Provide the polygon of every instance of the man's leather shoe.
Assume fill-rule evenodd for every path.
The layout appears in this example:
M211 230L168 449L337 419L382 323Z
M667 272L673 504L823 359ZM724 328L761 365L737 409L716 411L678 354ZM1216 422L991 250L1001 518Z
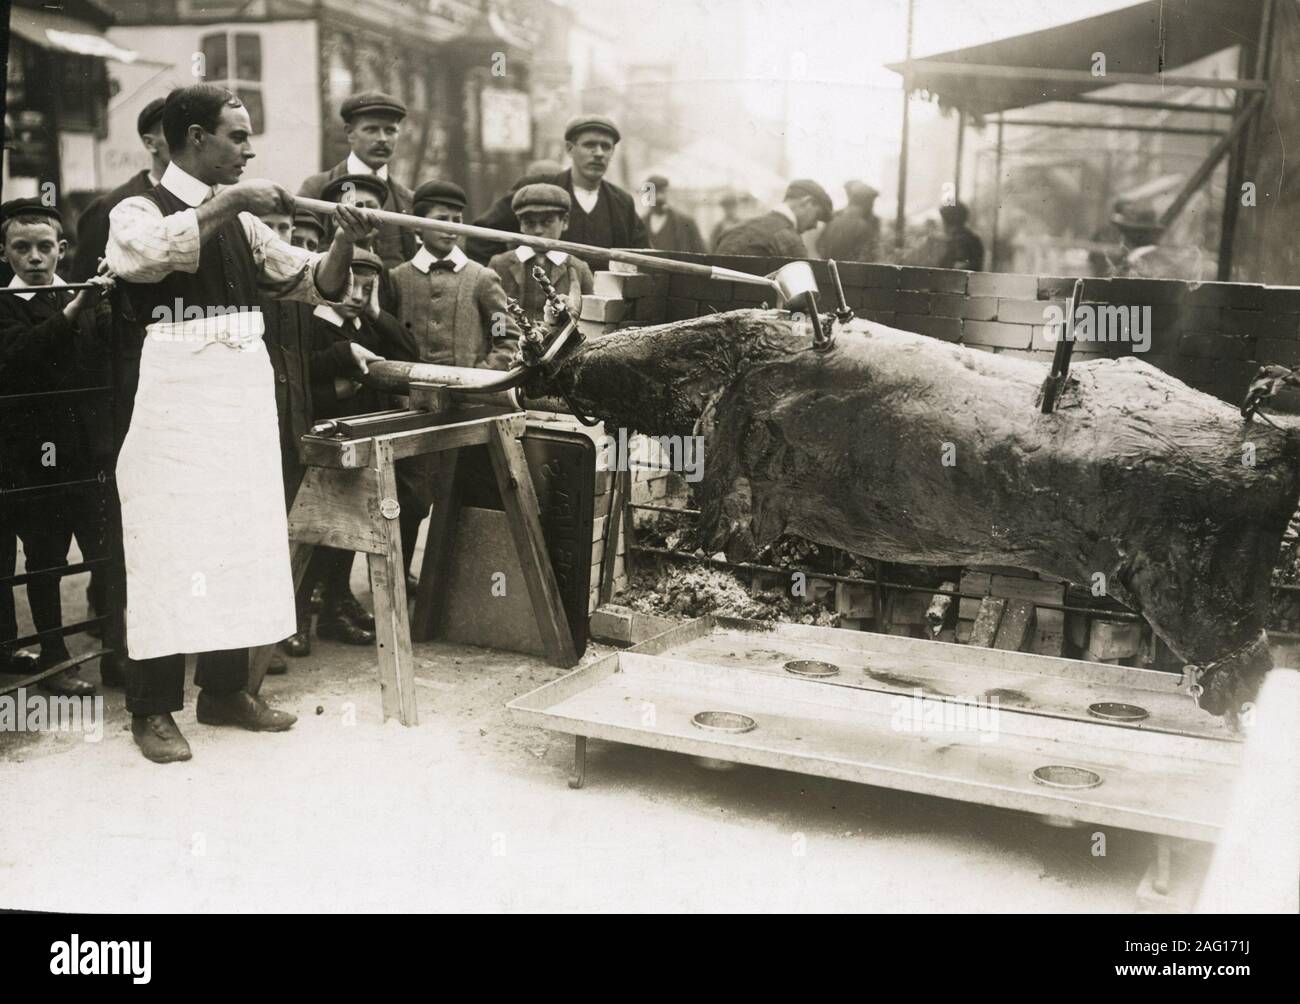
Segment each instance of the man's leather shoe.
M36 653L24 650L9 652L0 651L0 673L12 674L23 676L32 675L40 669L40 658Z
M363 608L355 597L350 593L336 604L337 613L356 626L374 632L376 625L374 616Z
M199 722L208 725L235 725L251 731L276 732L288 730L296 721L296 716L269 707L265 701L242 690L228 693L214 693L201 689L196 706L196 717Z
M41 681L38 685L43 689L49 692L60 696L77 697L84 697L93 695L97 692L94 684L79 677L76 667L56 674Z
M339 614L332 616L322 614L316 625L317 638L339 641L349 645L364 646L375 644L375 632L359 627Z
M311 646L310 633L299 631L280 642L280 647L289 657L300 658L311 654Z
M166 763L190 760L192 755L190 747L170 713L152 715L133 715L131 728L134 739L146 758L157 763Z
M287 673L288 669L288 665L283 655L277 650L273 650L268 663L266 671L267 675L283 675Z
M101 683L106 687L125 688L125 657L119 654L101 656L100 666Z

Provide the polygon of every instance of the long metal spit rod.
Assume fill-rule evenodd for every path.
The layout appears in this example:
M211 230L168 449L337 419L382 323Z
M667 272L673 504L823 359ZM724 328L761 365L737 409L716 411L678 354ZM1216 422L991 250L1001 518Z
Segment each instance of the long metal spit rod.
M649 270L764 286L773 290L780 297L780 288L773 279L722 267L674 260L626 250L605 248L562 240L531 236L472 225L441 221L393 211L369 209L368 213L381 222L405 228L459 236L478 237L512 244L525 245L541 250L556 250L575 254L581 257L623 262ZM294 205L330 216L337 210L337 204L307 197L295 197Z

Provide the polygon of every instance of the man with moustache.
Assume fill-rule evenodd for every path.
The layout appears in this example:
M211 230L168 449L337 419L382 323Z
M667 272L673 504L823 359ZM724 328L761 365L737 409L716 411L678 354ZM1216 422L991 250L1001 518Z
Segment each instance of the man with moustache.
M320 199L323 191L329 183L346 175L373 175L384 182L387 188L382 210L410 213L414 192L390 176L389 163L396 149L407 109L399 99L379 92L362 92L349 97L340 107L350 151L346 159L326 171L311 175L302 182L297 195ZM418 242L412 232L389 225L380 225L374 248L389 269L411 258L417 252Z

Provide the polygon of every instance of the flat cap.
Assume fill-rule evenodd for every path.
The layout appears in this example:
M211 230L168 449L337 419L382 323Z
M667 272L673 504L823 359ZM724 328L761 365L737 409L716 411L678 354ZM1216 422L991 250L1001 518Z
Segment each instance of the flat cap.
M438 204L464 209L468 203L465 191L459 186L449 181L435 180L420 185L413 194L413 208L417 214L421 213L431 205Z
M568 213L571 208L571 199L568 192L562 187L547 183L533 183L521 187L512 198L511 207L516 216L526 212L553 212Z
M154 128L161 120L165 103L165 97L157 97L145 105L137 117L137 133L142 136Z
M372 271L377 273L382 270L382 261L378 255L369 250L359 247L354 247L351 265L352 270Z
M376 196L381 205L387 200L389 190L386 182L375 174L363 173L343 175L328 182L322 189L320 198L325 201L339 202L343 193L356 190L368 191Z
M376 91L366 91L351 96L343 101L340 107L340 115L344 122L350 122L356 115L365 114L388 115L400 119L405 118L408 110L401 100L390 95Z
M317 214L309 210L299 208L294 210L293 219L293 225L295 229L302 227L313 227L324 236L325 230L323 222Z
M880 193L872 186L859 180L850 180L843 185L850 202L865 202L877 197Z
M831 198L822 186L810 179L797 179L790 182L787 187L784 198L787 199L804 196L812 198L819 206L819 218L825 221L829 221L833 214Z
M565 141L570 141L581 132L589 130L599 130L609 133L617 144L621 139L621 134L612 119L604 115L592 114L583 114L572 117L566 125L564 135Z
M7 201L0 205L0 223L18 216L29 215L37 215L47 217L62 226L63 220L60 212L56 207L43 203L38 197L25 197Z

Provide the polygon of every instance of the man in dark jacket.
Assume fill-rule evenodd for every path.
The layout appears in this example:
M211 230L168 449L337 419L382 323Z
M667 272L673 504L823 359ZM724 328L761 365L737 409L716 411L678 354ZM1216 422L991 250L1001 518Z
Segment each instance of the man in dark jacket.
M839 261L858 262L876 261L880 234L880 224L874 213L874 204L879 192L871 186L857 180L846 183L845 188L848 198L848 205L834 216L819 237L818 250L822 257Z
M158 184L170 161L169 151L162 127L162 116L165 99L160 97L149 102L137 117L137 130L141 140L151 159L150 167L137 173L120 186L92 201L81 214L77 227L77 244L72 271L72 282L83 282L96 273L100 259L104 256L108 238L110 212L120 202L129 197L147 192Z
M651 248L662 250L699 253L705 252L703 240L697 225L689 215L676 209L669 204L669 180L660 174L648 177L642 191L643 202L650 207L644 219Z
M621 136L612 119L599 115L579 115L570 120L565 129L566 151L572 162L572 167L552 178L540 179L565 189L573 202L569 222L561 239L606 248L645 248L649 246L648 236L632 195L620 187L603 179ZM509 206L502 208L499 200L491 212L474 220L475 225L519 233L519 224ZM472 246L474 260L486 263L493 256L508 249L503 242L483 242Z
M984 250L982 241L967 225L969 211L964 203L957 202L941 206L939 211L943 224L944 244L937 267L978 271L983 270Z
M297 195L318 199L323 198L322 192L329 183L346 175L373 174L387 183L387 194L381 209L409 214L412 204L413 191L390 176L388 164L395 151L407 109L399 99L379 92L364 92L348 97L340 107L350 151L347 158L326 171L311 175L302 182ZM389 268L394 267L413 256L418 248L413 232L382 224L374 249Z
M558 162L550 160L538 160L529 165L525 172L506 193L492 203L486 211L474 221L476 225L519 232L519 221L512 208L513 198L520 189L533 184L549 184L564 171ZM468 237L464 245L465 253L473 261L489 266L492 257L507 250L507 246L500 242L484 238Z
M716 254L765 257L808 258L808 252L800 235L814 228L819 220L829 221L832 214L832 203L826 191L814 181L802 179L789 182L783 201L769 213L746 220L725 233L720 239L716 250Z

